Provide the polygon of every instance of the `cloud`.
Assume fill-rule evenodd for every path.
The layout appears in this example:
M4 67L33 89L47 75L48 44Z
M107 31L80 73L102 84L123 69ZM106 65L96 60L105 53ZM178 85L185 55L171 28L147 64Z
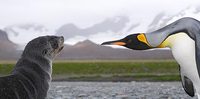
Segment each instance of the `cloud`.
M42 35L50 35L51 30L54 34L56 29L60 28L64 24L70 29L68 34L65 34L68 39L77 38L70 41L77 41L80 39L93 39L94 36L99 39L98 42L100 42L99 40L108 40L104 38L110 38L110 39L118 37L122 37L126 34L138 32L143 32L155 30L158 27L165 25L165 22L158 23L158 25L155 25L156 28L153 29L154 25L150 30L148 25L152 23L157 24L156 20L152 21L159 12L163 12L167 15L174 15L176 14L190 5L196 7L200 2L199 0L169 0L165 1L157 0L98 0L0 0L0 9L1 15L0 22L0 28L2 29L8 26L19 24L36 23L41 24L47 28L50 32L47 31L35 33L34 29L28 29L32 31L26 31L26 29L22 30L25 31L17 36L17 40L14 36L10 37L14 42L25 42L24 37L25 35L27 40L29 40L34 37ZM200 8L197 8L196 12L198 13ZM167 18L163 17L161 20L164 18L168 22ZM61 35L62 31L57 34ZM111 35L106 34L111 32ZM115 17L119 15L121 17ZM71 24L65 24L69 22ZM122 33L116 33L120 31ZM14 33L15 31L11 31ZM156 19L159 20L159 18Z
M159 26L161 25L157 26L160 22L166 15L164 12L160 12L162 13L157 14L153 20L148 26L149 27L147 31L147 32L151 32L161 27Z

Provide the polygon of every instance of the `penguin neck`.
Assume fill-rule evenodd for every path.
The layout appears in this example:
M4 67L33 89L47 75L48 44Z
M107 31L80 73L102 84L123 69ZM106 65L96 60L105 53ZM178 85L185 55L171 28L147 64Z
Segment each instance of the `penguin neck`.
M181 65L184 65L190 63L190 65L195 65L196 61L195 60L195 44L194 40L189 37L186 33L180 32L182 33L177 33L168 37L160 46L161 47L169 47L172 51L172 53L177 62ZM187 61L190 60L190 62Z
M184 39L188 39L189 37L186 33L182 32L179 32L181 33L177 33L169 36L158 46L158 48L162 48L169 47L171 49L172 49L178 45L176 44L183 44L183 42L187 41Z

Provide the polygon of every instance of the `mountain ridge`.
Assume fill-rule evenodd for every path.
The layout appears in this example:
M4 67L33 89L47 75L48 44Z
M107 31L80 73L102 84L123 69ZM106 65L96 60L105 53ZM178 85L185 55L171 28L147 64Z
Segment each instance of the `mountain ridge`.
M117 48L113 48L109 46L103 46L95 43L87 39L87 40L82 41L77 43L74 45L68 45L66 44L64 48L58 56L57 59L66 60L87 60L106 59L148 59L172 59L171 51L167 50L155 50L137 51L124 48L122 49ZM6 32L1 30L0 31L0 59L3 60L14 60L19 58L22 52L22 51L17 50L17 44L15 44L8 39L8 36Z
M17 44L16 44L9 40L6 32L2 30L0 30L0 59L6 60L4 59L8 60L6 59L16 59L19 55L20 52L17 50Z
M68 59L66 60L75 59L173 59L173 58L172 54L170 50L150 50L140 51L132 50L124 48L114 48L107 46L103 46L96 44L89 40L84 40L86 41L83 41L71 46L65 46L63 50L58 57L58 59Z

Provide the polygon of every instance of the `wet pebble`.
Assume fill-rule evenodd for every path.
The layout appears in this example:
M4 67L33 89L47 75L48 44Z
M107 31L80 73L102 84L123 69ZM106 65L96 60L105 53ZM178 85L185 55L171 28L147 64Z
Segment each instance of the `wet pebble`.
M182 87L181 82L52 82L51 85L50 89L48 93L48 98L46 99L197 99L197 97L192 98L185 93L183 88Z

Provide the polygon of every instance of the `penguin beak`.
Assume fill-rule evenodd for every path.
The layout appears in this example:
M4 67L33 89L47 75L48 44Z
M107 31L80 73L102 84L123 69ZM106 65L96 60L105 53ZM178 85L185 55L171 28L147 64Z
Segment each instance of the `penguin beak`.
M116 45L123 46L127 44L121 40L117 40L115 41L110 41L102 43L101 45Z

